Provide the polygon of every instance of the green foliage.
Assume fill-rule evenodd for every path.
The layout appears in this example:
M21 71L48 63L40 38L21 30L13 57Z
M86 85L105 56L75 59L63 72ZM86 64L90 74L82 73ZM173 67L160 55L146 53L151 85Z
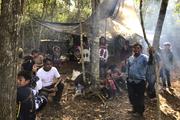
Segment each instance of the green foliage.
M34 18L35 19L51 21L62 22L77 22L79 18L78 9L78 5L77 1L79 0L29 0L26 7L26 17ZM80 0L81 18L84 20L88 18L90 16L91 12L90 4L90 0Z
M21 39L24 40L24 44L30 49L37 47L38 47L38 41L41 39L45 39L49 38L46 36L51 36L51 38L52 39L58 39L54 37L52 37L53 36L52 34L54 31L53 32L46 28L41 26L32 20L34 20L34 19L42 21L61 22L70 22L74 23L79 21L80 17L82 21L85 21L91 14L91 1L89 0L79 0L80 4L80 13L79 15L78 6L78 0L26 0L26 4L25 6L23 18L22 23L21 33L22 33ZM62 33L57 33L58 35L63 36ZM78 16L80 15L81 17Z
M175 12L178 14L180 14L180 2L179 0L176 4L176 7Z

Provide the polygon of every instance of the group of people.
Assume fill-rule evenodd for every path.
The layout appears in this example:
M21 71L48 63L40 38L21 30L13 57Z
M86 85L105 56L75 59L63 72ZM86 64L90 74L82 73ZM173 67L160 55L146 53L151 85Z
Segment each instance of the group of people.
M143 54L143 47L140 43L135 43L132 47L132 54L127 60L127 62L124 68L123 72L116 69L107 69L108 49L104 37L100 37L100 52L99 50L100 57L100 78L105 77L104 84L104 86L102 90L105 96L110 99L114 97L119 90L120 89L124 87L127 88L129 99L130 102L132 106L132 110L127 111L135 116L137 116L142 117L145 109L144 101L145 97L145 91L146 91L149 98L153 100L156 99L156 94L155 85L157 77L161 77L163 89L164 91L167 87L171 90L171 78L170 73L173 67L173 54L171 50L171 43L166 41L163 45L164 48L159 50L155 51L153 47L149 48L149 55L147 55ZM157 65L160 69L160 76L157 76L157 68L156 70ZM121 82L121 84L117 83ZM126 81L123 80L126 79Z
M62 94L64 86L61 76L58 71L54 66L53 68L52 60L48 58L43 58L43 56L39 54L38 50L33 50L31 54L31 55L25 57L22 66L21 71L18 73L17 78L17 106L18 104L17 120L35 120L36 118L36 113L38 112L47 104L48 100L48 95L51 93L56 93L53 97L53 102L55 106L60 106L60 101Z
M126 82L124 77L123 76L125 72L125 70L123 70L125 64L123 64L121 68L114 64L109 65L107 62L108 62L109 55L107 42L105 37L100 37L99 42L100 40L99 54L100 62L99 66L100 70L100 79L102 80L101 84L102 90L103 95L108 99L113 99L116 95L120 95L122 89L126 89Z
M144 100L145 96L144 95L146 88L146 84L148 84L147 91L150 98L154 98L156 97L155 88L156 77L161 77L163 85L164 90L167 86L170 90L171 89L170 74L170 70L172 69L173 63L173 55L170 49L171 45L168 41L164 43L164 48L160 50L156 53L153 47L149 48L149 56L146 55L142 53L142 49L143 49L141 44L137 43L133 45L133 52L132 56L129 57L127 65L127 76L128 76L127 80L127 84L129 100L132 106L132 110L128 112L131 113L135 116L137 116L142 117L145 109ZM156 68L157 67L153 66L156 62L156 65L160 66L160 76L156 76Z
M155 50L153 48L149 48L149 57L141 52L143 48L141 44L137 43L132 46L132 55L128 59L126 64L122 67L120 71L116 65L110 65L107 70L108 50L105 37L100 37L100 47L99 51L100 63L100 78L103 78L101 90L103 94L107 99L111 99L121 92L121 89L127 89L130 102L132 106L132 110L128 112L136 116L142 116L145 109L144 100L145 96L144 95L146 88L146 84L148 84L148 88L149 94L152 98L156 98L155 87L156 78L159 76L155 76L155 70L153 66L155 61L161 67L160 74L161 78L163 82L163 88L167 87L171 88L170 75L170 71L172 67L173 61L173 55L170 49L171 45L169 42L164 43L165 48L156 54ZM24 62L23 62L21 71L17 74L17 106L18 104L17 120L35 120L36 116L36 112L40 111L48 102L48 95L51 93L55 93L55 96L53 96L53 102L56 106L60 106L60 102L64 86L61 76L58 71L56 67L53 67L53 61L48 58L43 58L43 56L39 54L38 50L33 50L31 55L24 57Z

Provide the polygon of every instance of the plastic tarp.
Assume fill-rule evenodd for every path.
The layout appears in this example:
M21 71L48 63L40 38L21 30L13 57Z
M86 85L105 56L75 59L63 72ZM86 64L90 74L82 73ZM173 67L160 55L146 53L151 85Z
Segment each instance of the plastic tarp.
M48 28L59 32L71 33L74 34L72 33L76 34L77 30L78 26L79 28L79 23L65 23L53 22L41 21L35 20L35 21L43 26Z
M92 28L92 22L91 22L94 17L98 17L99 32L100 36L106 36L107 39L110 39L114 37L115 36L120 35L127 39L129 38L134 39L135 36L143 36L142 29L140 23L139 18L135 9L134 5L133 0L104 0L99 6L95 13L90 16L87 20L82 23L82 27L83 33L84 35L88 35L90 33L90 29L88 28ZM62 32L74 34L80 34L79 31L80 30L79 23L65 23L45 22L38 22L42 25L49 28L59 32Z

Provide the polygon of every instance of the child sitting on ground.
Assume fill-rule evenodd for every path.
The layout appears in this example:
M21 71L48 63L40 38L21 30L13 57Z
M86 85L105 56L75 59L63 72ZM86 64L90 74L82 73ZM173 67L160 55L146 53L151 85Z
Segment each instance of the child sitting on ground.
M106 76L106 80L102 83L104 83L104 87L102 88L102 92L104 96L108 99L113 99L115 97L116 91L116 87L113 79L112 78L111 73L107 73Z
M126 77L124 73L125 73L125 66L123 65L121 66L121 70L119 69L118 68L116 65L111 65L109 68L110 73L111 71L112 78L114 81L117 89L117 93L118 91L119 93L123 90L121 89L126 90Z

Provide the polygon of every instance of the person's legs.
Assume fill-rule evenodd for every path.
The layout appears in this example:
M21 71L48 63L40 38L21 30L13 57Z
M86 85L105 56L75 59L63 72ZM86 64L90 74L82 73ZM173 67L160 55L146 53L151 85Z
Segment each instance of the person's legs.
M54 97L54 101L56 102L59 102L62 96L62 93L64 88L64 84L63 83L59 83L57 86L58 91L57 89L56 93Z
M116 88L117 94L120 95L121 91L120 87L118 83L118 80L114 80L114 81Z
M101 60L100 61L100 78L104 78L105 77L106 69L106 65L105 61Z
M137 111L140 115L143 115L143 113L145 109L144 103L144 99L145 85L146 87L145 81L141 81L140 83L136 84L135 91L136 96L135 101L135 107Z
M136 112L137 111L135 105L135 97L136 97L134 89L134 83L130 82L127 82L128 91L128 95L130 103L131 103L133 108L132 112Z
M170 76L170 69L169 71L166 67L165 72L165 74L167 82L167 86L170 87L171 87Z
M102 93L105 98L108 99L110 98L110 91L105 87L104 86L101 90Z
M48 101L48 98L46 96L42 95L37 95L35 98L36 112L38 112L42 110L46 105Z
M147 89L147 93L149 97L150 98L155 98L156 96L155 88L156 76L154 75L152 75L148 81L147 79L148 85Z
M165 69L163 68L161 68L160 72L160 76L162 79L163 87L166 87L166 78Z

